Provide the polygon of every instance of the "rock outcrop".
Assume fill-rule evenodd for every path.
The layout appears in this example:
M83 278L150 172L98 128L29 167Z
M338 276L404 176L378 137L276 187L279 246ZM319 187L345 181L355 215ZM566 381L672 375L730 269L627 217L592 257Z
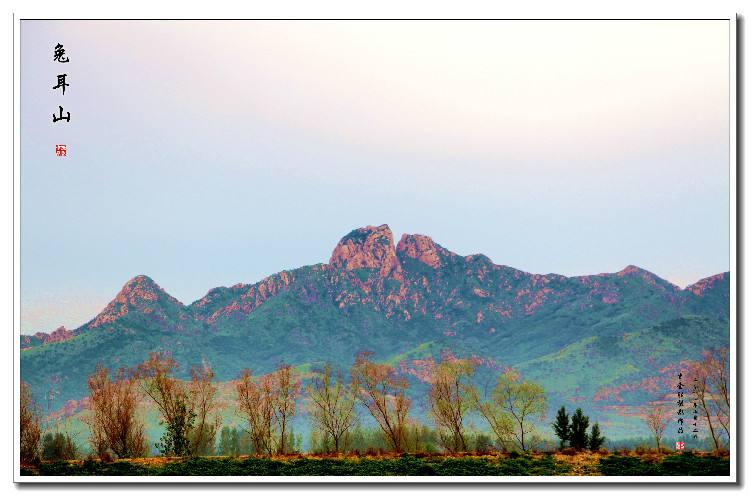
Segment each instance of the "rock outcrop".
M401 272L401 267L397 258L392 233L388 225L383 224L377 227L369 226L354 230L341 239L335 248L329 262L332 267L348 270L353 270L363 268L378 270L379 276L386 277L393 276Z
M399 241L396 251L400 259L409 258L417 260L435 269L441 268L446 260L451 259L455 259L457 255L449 251L433 241L430 237L424 235L414 234L404 234Z

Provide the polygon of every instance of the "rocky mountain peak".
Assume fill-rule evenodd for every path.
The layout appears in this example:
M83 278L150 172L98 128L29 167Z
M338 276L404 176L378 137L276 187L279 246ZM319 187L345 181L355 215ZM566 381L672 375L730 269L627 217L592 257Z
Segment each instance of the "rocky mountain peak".
M455 257L456 255L436 243L428 236L416 234L404 234L401 238L396 249L398 256L402 258L405 257L415 259L433 268L438 269L444 264L444 258Z
M145 275L139 275L127 281L115 299L134 305L144 302L154 302L159 300L164 297L173 299L157 284L149 277Z
M643 275L651 273L635 265L629 265L616 273L618 276L637 275Z
M641 279L646 283L653 286L657 286L677 293L680 289L675 285L659 277L653 273L634 265L629 265L615 274L620 277L629 277Z
M168 306L183 307L182 303L168 294L148 276L138 275L127 282L116 296L94 320L90 326L95 327L105 323L113 322L131 311L146 313L152 313L157 306Z
M388 276L396 273L400 273L401 269L395 250L392 232L386 224L378 226L369 226L355 229L341 239L332 253L329 263L332 267L349 270L362 268L377 269L381 276Z

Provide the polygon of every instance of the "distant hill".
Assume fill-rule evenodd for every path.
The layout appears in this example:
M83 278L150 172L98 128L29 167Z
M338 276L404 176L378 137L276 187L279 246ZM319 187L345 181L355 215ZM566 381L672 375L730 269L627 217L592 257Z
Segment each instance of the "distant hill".
M327 361L347 367L360 349L373 351L377 359L392 362L412 380L415 395L425 390L424 375L442 353L474 358L481 368L477 380L491 380L498 369L509 365L544 385L550 396L550 408L573 403L586 405L624 434L629 427L613 416L618 406L646 400L650 386L679 362L699 357L704 349L729 346L729 273L717 274L682 289L641 268L629 266L616 273L572 277L533 274L495 263L483 255L460 256L422 235L404 235L396 246L388 225L359 228L341 238L329 262L276 273L256 283L215 288L188 306L173 298L144 274L131 279L101 313L79 328L21 337L21 375L38 397L55 408L87 396L86 381L98 362L112 368L133 366L144 359L149 351L170 351L186 374L191 365L209 360L221 381L232 380L246 366L258 374L268 372L280 362L306 367Z

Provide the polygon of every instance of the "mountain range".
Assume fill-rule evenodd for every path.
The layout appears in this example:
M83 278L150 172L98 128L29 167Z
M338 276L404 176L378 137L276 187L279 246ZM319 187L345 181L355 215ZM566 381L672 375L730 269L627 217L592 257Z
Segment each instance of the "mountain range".
M403 235L396 245L388 225L354 229L337 243L328 263L282 271L255 283L215 288L188 306L177 300L144 274L131 279L101 312L79 328L21 336L21 376L51 408L74 407L87 395L86 381L98 362L112 368L135 366L151 351L169 351L187 373L191 365L209 361L220 381L233 380L244 367L263 374L284 361L304 372L325 361L346 368L359 350L373 351L376 359L393 364L412 381L415 397L425 391L430 369L443 356L471 357L478 365L477 380L489 383L501 368L511 366L546 387L551 408L563 404L586 405L609 431L624 435L642 431L621 411L640 404L669 386L671 371L687 360L698 358L703 350L729 346L729 272L711 276L682 289L652 273L632 265L614 273L569 277L553 274L539 275L496 264L483 254L460 256L423 235Z

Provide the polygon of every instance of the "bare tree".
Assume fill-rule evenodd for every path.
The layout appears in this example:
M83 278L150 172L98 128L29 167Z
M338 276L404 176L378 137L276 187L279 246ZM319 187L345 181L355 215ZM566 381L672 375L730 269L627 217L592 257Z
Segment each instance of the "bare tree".
M173 417L177 414L177 399L184 391L173 374L177 369L177 363L170 357L164 354L150 353L148 359L137 367L135 375L140 381L141 390L154 402L166 422L171 422Z
M528 381L521 381L520 376L515 370L508 370L498 377L497 385L492 392L490 400L482 402L478 400L478 408L483 417L488 421L499 442L507 451L512 445L526 452L530 447L529 439L535 430L534 419L544 419L546 412L546 400L543 388L538 384Z
M150 353L148 359L137 367L136 373L143 393L153 401L161 415L166 431L157 447L167 455L196 455L211 448L220 422L218 405L215 399L216 388L212 383L214 375L210 367L205 363L199 368L191 368L191 379L189 383L177 379L174 375L178 368L177 363L166 354Z
M344 447L345 436L358 420L355 408L355 395L353 389L345 382L341 372L337 372L334 382L333 370L331 364L326 364L323 372L312 378L307 389L308 395L311 405L311 416L316 427L331 439L334 453L339 453Z
M707 369L708 384L710 392L710 396L716 412L715 416L725 433L728 441L730 438L730 409L729 374L729 353L727 348L722 348L715 351L710 351L704 354L704 363Z
M277 453L283 454L287 453L288 447L288 429L289 421L296 411L296 401L300 391L300 383L295 377L291 366L286 364L281 364L271 376L273 389L273 409L275 422L278 430L277 449Z
M189 406L189 401L186 388L173 374L178 368L177 363L166 354L150 353L149 358L138 366L135 373L139 380L140 387L144 394L150 398L156 406L166 427L166 431L157 447L166 455L188 455L190 451L188 432L195 418Z
M192 454L208 454L212 452L216 436L221 424L221 417L218 411L218 404L216 400L217 387L213 383L214 373L208 363L203 363L201 367L192 367L191 372L191 380L188 387L191 405L195 415L195 423L190 432L190 445Z
M443 445L452 452L462 452L467 450L467 446L464 431L464 418L472 405L473 390L469 382L474 372L473 364L468 360L454 360L445 360L437 366L433 374L429 397L430 411L442 440Z
M383 432L387 440L396 453L403 452L405 445L405 428L409 411L412 401L405 396L409 384L403 377L399 377L392 366L384 364L378 364L371 361L371 353L365 352L357 355L355 362L351 369L352 385L356 391L359 399L376 421Z
M272 379L267 374L256 381L248 369L242 371L241 375L236 385L237 397L237 413L244 418L248 425L248 430L256 453L272 455L273 451L274 419L274 403Z
M719 451L719 439L714 424L715 417L712 411L712 399L709 384L709 372L708 367L705 362L695 362L690 365L687 376L690 378L691 396L693 400L698 406L699 411L705 419L716 451Z
M34 464L39 461L40 453L41 429L41 414L38 405L34 400L29 386L26 382L20 381L20 403L19 407L20 425L20 463L27 465Z
M90 431L90 442L94 451L102 458L106 458L112 453L120 458L131 458L145 456L148 450L144 425L137 412L139 398L136 381L129 377L124 368L119 370L114 382L110 379L109 370L100 364L88 380L90 411L84 420L88 424Z
M657 451L661 454L661 441L669 421L669 417L667 408L662 401L652 401L645 406L642 411L643 418L654 437L656 443Z

